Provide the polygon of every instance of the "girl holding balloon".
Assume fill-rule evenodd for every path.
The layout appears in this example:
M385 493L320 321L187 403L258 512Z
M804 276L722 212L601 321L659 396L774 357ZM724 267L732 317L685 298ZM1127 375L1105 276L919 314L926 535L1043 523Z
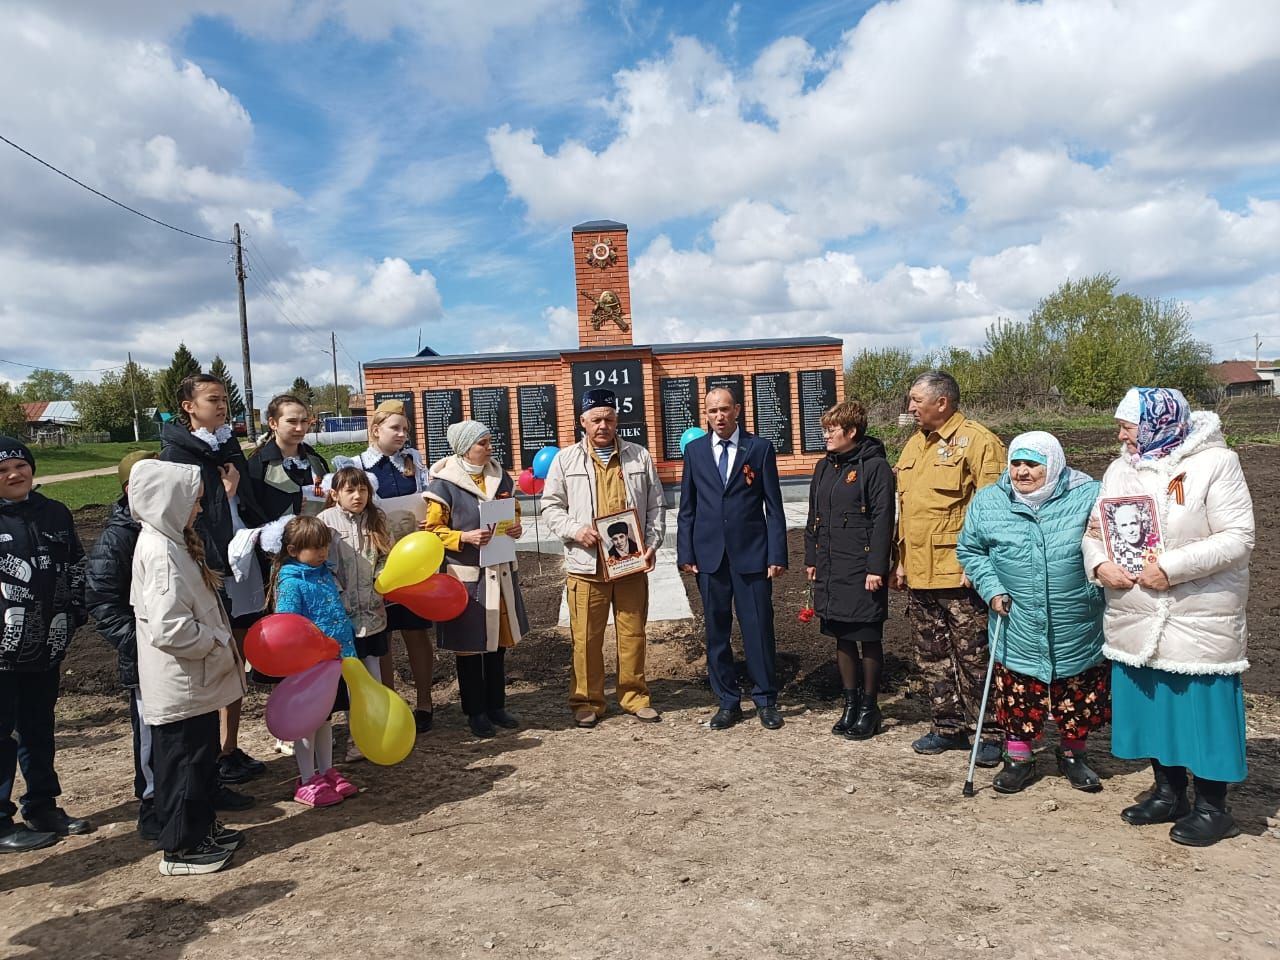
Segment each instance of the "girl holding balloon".
M375 490L369 476L358 468L349 466L340 469L328 479L328 507L317 516L334 534L330 555L346 609L354 628L354 645L357 654L375 680L380 680L380 658L388 653L387 605L373 585L396 539L389 528L387 515L374 503ZM353 741L346 756L347 762L361 759L362 755Z
M277 613L294 613L311 620L322 633L336 641L343 657L356 657L355 629L344 606L337 582L326 563L334 538L328 526L317 517L298 516L291 519L283 528L280 546L272 566L268 605ZM295 758L299 771L299 780L294 795L295 801L310 807L329 806L357 793L358 789L333 768L332 724L326 719L312 734L294 741ZM332 710L345 710L349 706L345 688L340 684Z
M461 581L470 599L460 616L436 623L440 649L455 651L462 707L473 735L486 738L496 735L495 725L514 729L520 722L505 709L505 652L529 629L515 562L480 566L480 548L491 540L494 533L480 522L479 502L512 496L514 486L510 477L492 457L489 429L477 421L464 421L449 426L446 437L455 454L435 462L425 496L428 500L425 530L435 534L445 546L445 571ZM517 503L516 521L504 533L516 539L521 533Z
M409 425L402 400L386 400L378 405L368 424L369 448L353 459L334 457L334 467L355 466L365 471L375 480L378 496L385 499L424 493L430 476L417 450L410 446ZM434 668L434 652L428 632L432 622L399 604L387 604L387 634L398 629L404 641L416 689L415 729L419 733L430 731L433 720L432 687ZM394 689L393 658L389 652L381 658L380 676L384 684Z

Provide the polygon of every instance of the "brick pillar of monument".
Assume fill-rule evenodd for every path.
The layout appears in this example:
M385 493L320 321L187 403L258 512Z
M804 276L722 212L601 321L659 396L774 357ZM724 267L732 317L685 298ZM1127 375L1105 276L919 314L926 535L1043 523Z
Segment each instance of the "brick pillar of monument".
M599 220L578 224L573 228L572 239L579 338L579 347L631 346L633 342L630 303L627 242L627 225L613 221Z

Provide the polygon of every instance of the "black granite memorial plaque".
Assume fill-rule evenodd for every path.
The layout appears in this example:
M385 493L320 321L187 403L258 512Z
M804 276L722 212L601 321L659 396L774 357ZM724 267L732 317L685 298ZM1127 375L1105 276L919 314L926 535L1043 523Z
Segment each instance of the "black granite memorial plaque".
M791 411L790 376L789 372L767 372L753 375L753 431L759 436L770 441L778 454L790 454L793 449Z
M826 453L826 446L821 421L822 413L836 403L836 373L832 368L815 370L801 370L798 374L798 385L802 442L801 453Z
M520 469L531 468L537 452L547 446L554 446L558 444L556 401L556 387L550 384L521 385L517 389L517 408L520 436Z
M427 449L427 461L428 465L452 453L447 440L447 430L449 426L462 420L462 393L460 389L438 389L422 391L422 401Z
M471 418L485 425L490 430L493 459L499 463L504 470L513 469L511 435L509 391L506 386L498 387L476 387L469 390Z
M580 412L579 401L584 391L594 388L605 388L613 391L617 399L619 436L623 439L647 447L648 443L642 363L638 360L606 360L571 363L571 370L575 410ZM580 439L582 434L580 424L575 418L575 437Z
M702 402L698 394L698 382L696 377L659 378L659 401L662 424L663 458L670 461L683 460L683 454L680 448L680 440L685 431L700 424L702 417Z

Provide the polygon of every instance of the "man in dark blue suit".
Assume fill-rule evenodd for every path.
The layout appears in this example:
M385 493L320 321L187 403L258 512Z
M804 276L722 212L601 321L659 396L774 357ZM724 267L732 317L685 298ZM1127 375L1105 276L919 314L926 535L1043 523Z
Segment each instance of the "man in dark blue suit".
M762 726L772 730L784 725L776 704L775 642L771 580L785 570L787 562L786 527L773 444L739 428L740 405L727 389L713 389L706 395L705 414L712 433L686 444L678 517L677 562L681 570L696 574L704 606L709 680L721 707L709 724L712 729L726 729L742 719L741 698L730 641L733 614L736 609L753 689L752 696Z

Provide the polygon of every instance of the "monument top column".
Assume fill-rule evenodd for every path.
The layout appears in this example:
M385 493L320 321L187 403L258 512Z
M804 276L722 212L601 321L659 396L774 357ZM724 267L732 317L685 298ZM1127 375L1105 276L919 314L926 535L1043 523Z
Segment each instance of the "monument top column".
M573 226L572 235L579 341L579 347L631 346L633 342L630 303L627 225L612 220L595 220Z

